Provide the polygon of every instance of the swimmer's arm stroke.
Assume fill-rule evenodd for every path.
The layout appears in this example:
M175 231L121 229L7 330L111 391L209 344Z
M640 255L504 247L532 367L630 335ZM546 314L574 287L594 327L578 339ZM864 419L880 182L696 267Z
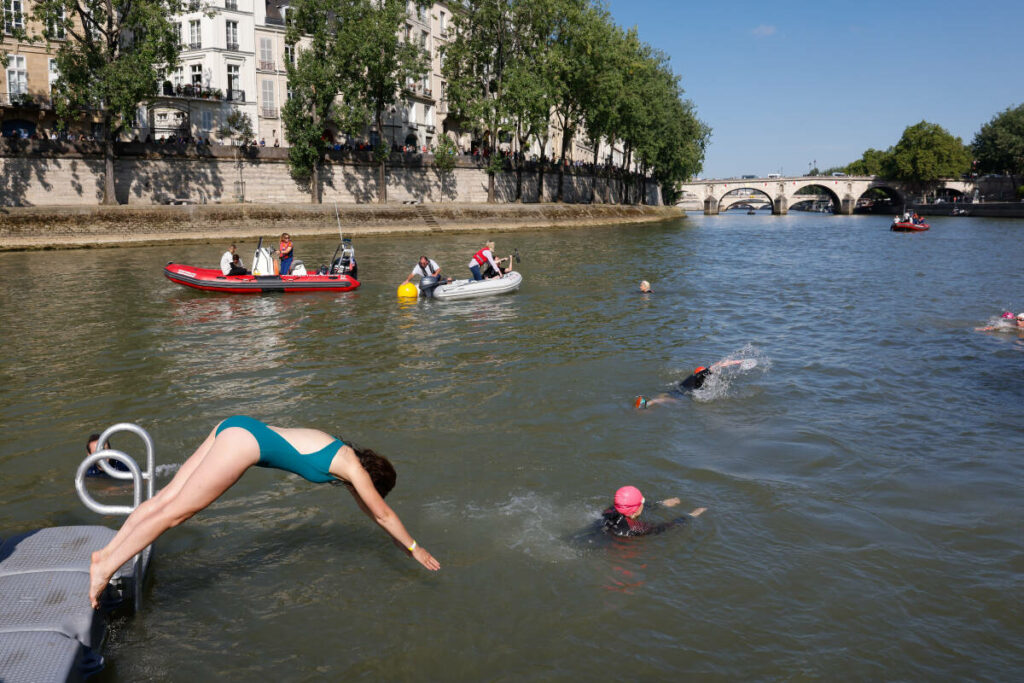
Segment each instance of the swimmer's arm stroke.
M414 544L414 539L404 526L398 515L387 504L377 491L365 470L359 466L349 467L342 478L350 484L348 488L360 509L390 535L396 544L402 548L428 570L437 571L440 567L439 562L426 550L418 545L410 552L409 548Z
M742 364L744 362L742 358L738 360L734 360L720 361L712 364L710 368L714 369Z

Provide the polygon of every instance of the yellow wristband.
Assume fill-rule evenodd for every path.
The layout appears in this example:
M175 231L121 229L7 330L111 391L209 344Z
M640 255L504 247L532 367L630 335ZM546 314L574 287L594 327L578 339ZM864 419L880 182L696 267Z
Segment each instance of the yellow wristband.
M414 540L412 544L406 548L411 552L414 551L417 547L417 542Z

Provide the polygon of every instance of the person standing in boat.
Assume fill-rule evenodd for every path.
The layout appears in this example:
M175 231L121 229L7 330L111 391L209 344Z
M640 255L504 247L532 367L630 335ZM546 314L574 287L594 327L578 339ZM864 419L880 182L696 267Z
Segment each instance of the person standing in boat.
M293 261L293 246L289 233L283 233L280 240L279 247L279 256L280 262L279 275L289 275Z
M484 266L489 265L497 273L501 272L499 263L495 260L493 252L496 244L492 241L488 241L483 248L476 252L473 257L468 266L473 276L473 279L477 281L485 279L480 269Z
M427 569L437 571L440 563L415 541L398 516L383 500L396 483L396 472L388 460L371 450L358 448L317 429L273 427L251 417L235 415L220 422L199 447L181 466L170 483L151 499L144 502L131 513L115 536L104 548L91 555L89 599L94 608L98 608L101 596L114 572L129 559L151 544L165 531L184 522L219 498L252 466L275 468L296 474L313 483L333 483L345 486L362 512L384 529L398 546Z
M410 274L402 284L409 283L413 277L418 276L422 278L434 276L440 279L441 268L437 262L422 254L416 265Z

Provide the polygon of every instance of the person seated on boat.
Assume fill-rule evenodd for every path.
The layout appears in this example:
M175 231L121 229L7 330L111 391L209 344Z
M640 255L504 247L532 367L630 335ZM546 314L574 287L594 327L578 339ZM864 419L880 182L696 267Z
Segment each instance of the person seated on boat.
M333 483L345 486L362 512L384 529L398 546L427 569L435 571L441 567L438 561L415 541L398 516L383 500L396 483L396 473L389 460L368 449L362 449L315 429L273 427L251 417L236 415L223 420L209 434L200 446L181 466L170 483L155 496L133 510L111 542L91 555L89 599L94 608L98 608L101 596L114 572L129 559L151 544L165 531L184 522L219 498L251 467L256 466L279 469L296 474L314 483Z
M282 233L279 245L279 257L280 261L279 270L279 275L289 275L294 258L293 247L289 233Z
M239 254L235 253L233 256L230 271L226 274L229 276L246 275L250 275L252 272L245 268L242 262Z
M669 521L655 523L639 520L645 509L670 508L680 504L680 499L676 497L646 505L642 493L635 486L623 486L616 491L612 506L602 512L601 527L605 533L621 537L643 536L660 533L701 515L707 508L696 508L688 514Z
M477 281L485 279L480 268L486 265L490 265L495 272L500 272L500 266L495 261L493 253L495 245L493 241L488 241L483 248L476 252L473 257L468 266L473 276L473 279Z
M224 276L228 276L236 273L231 272L234 263L238 257L236 249L236 245L233 242L221 257L220 266L221 271Z
M506 257L495 260L499 267L497 272L489 263L482 273L483 279L492 279L503 276L510 271L511 267L501 265L502 263L507 262L511 263L511 257Z
M744 359L718 361L709 367L699 366L694 369L693 373L678 383L677 387L669 393L665 393L653 398L649 398L639 395L634 399L634 407L638 409L648 408L653 405L674 403L686 394L702 388L713 372L721 368L744 364Z
M639 291L644 294L653 293L649 281L642 280L639 285Z
M1019 313L1015 316L1010 311L1005 311L996 325L993 325L975 328L975 331L1016 331L1024 334L1024 312Z
M86 446L87 455L93 455L97 451L100 434L94 433L89 435ZM87 470L85 476L90 477L109 477L109 475L96 463ZM105 464L112 469L124 472L129 472L128 466L118 460L110 459L106 459ZM112 448L108 439L107 448Z
M421 278L434 276L438 278L438 281L440 281L441 268L437 262L422 254L416 265L410 274L402 284L409 283L413 277L419 276Z

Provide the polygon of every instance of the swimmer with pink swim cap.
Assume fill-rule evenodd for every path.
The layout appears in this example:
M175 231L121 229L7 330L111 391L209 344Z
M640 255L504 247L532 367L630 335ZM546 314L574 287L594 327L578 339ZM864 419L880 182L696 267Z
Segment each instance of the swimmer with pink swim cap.
M602 513L602 530L606 533L620 537L639 536L660 533L676 525L698 516L704 512L707 508L697 508L689 514L667 522L655 523L646 522L639 519L645 508L651 509L676 507L681 500L677 497L647 504L640 490L633 486L623 486L616 491L613 505Z
M1019 313L1015 316L1011 311L1004 311L1001 316L998 324L974 328L977 331L1003 331L1001 332L1014 331L1024 333L1024 312Z

